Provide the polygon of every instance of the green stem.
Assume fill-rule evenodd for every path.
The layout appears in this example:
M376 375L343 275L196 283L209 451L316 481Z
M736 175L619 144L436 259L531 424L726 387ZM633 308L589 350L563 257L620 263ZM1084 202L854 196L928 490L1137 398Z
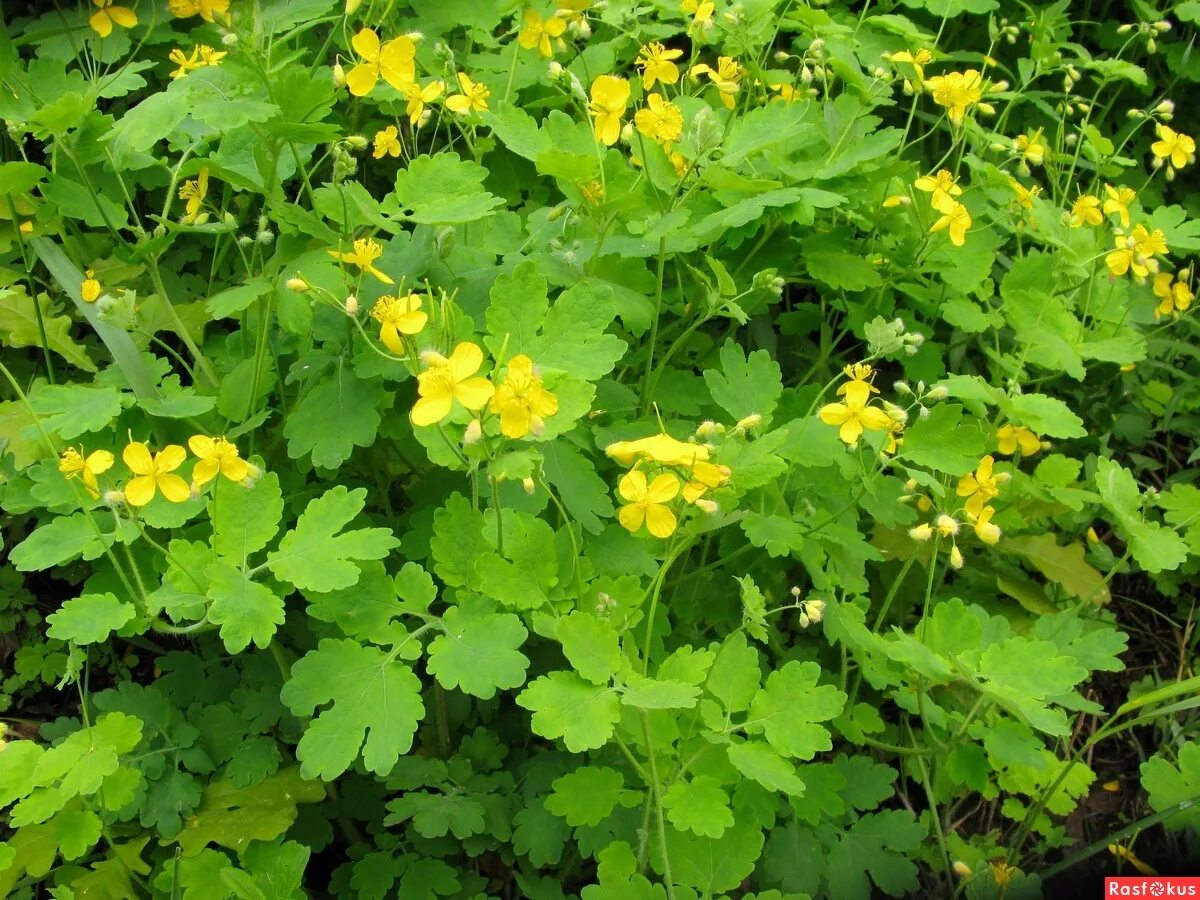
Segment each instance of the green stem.
M666 830L661 793L661 786L658 776L654 746L651 736L648 713L644 710L640 710L643 735L646 745L658 835L663 868L663 876L668 900L675 900L675 895L666 840Z

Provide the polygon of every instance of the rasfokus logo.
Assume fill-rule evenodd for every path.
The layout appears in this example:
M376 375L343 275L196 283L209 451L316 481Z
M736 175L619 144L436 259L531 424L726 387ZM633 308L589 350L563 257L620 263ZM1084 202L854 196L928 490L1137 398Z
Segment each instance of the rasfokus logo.
M1128 876L1106 877L1104 894L1106 898L1130 897L1151 898L1200 897L1200 877Z

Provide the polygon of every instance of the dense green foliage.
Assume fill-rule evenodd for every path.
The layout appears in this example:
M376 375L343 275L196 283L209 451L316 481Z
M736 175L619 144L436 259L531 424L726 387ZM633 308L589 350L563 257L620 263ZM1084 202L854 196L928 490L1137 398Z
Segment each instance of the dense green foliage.
M1200 567L1197 362L1190 257L1200 246L1194 141L1173 114L1200 77L1193 46L1200 4L1120 5L934 0L871 3L677 0L366 0L100 0L24 17L14 10L0 38L0 505L3 509L0 896L230 898L355 897L640 900L728 897L1038 896L1048 878L1173 866L1197 847L1200 787L1194 579Z

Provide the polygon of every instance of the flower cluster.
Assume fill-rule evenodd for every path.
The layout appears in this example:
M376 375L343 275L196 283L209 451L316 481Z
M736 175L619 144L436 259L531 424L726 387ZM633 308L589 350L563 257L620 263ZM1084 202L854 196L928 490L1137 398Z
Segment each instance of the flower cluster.
M170 444L153 453L145 442L130 441L122 452L122 460L132 475L121 490L104 495L114 502L121 500L134 507L146 506L160 492L168 502L179 503L189 500L204 485L220 475L236 483L244 483L258 474L256 467L240 457L236 446L225 438L194 435L187 442L196 459L191 476L191 485L175 472L187 461L187 451L180 445ZM82 448L69 447L61 453L58 468L67 480L79 479L93 499L102 496L98 477L111 469L115 462L114 454L106 450L96 450L87 455Z
M200 44L193 47L190 55L185 54L183 50L179 48L173 49L167 58L179 67L170 73L171 79L177 79L185 76L193 70L209 66L217 66L223 58L227 55L227 51L217 51L209 45Z
M949 562L956 570L964 565L964 559L957 542L962 523L957 516L962 515L972 527L977 538L985 544L994 545L1001 539L1001 529L991 521L996 511L991 502L1000 494L1000 486L1010 479L1009 473L994 472L995 458L989 455L982 457L974 471L961 477L956 487L956 497L963 499L963 506L950 513L941 511L930 520L910 529L908 533L913 540L920 542L928 541L936 535L940 539L950 539ZM903 499L916 497L918 509L927 513L934 506L927 496L915 494L917 483L911 480L904 485L909 492Z
M864 431L883 431L889 434L888 452L894 452L898 444L897 435L902 431L907 420L907 415L903 409L883 401L879 407L871 404L871 395L879 392L870 381L874 373L871 366L863 364L845 366L844 373L849 380L840 385L837 393L843 400L823 405L817 414L826 424L839 426L839 438L850 447L856 447Z
M618 512L619 521L629 532L638 532L644 523L651 535L662 538L670 536L678 528L678 517L670 503L677 497L707 513L717 512L717 504L704 496L710 491L725 485L731 476L730 467L712 462L712 449L709 444L681 441L664 432L632 441L619 441L606 447L606 454L621 464L631 468L618 481L618 494L624 502ZM705 423L698 431L699 438L717 433L716 423Z

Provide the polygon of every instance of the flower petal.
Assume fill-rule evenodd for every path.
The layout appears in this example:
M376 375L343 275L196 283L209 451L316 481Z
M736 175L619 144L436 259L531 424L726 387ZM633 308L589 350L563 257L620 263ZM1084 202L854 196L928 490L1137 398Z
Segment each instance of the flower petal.
M495 389L492 383L485 378L477 377L467 379L458 383L454 389L454 396L467 410L477 410L485 406L492 396Z
M182 503L189 499L191 495L190 489L186 481L177 475L171 474L162 474L157 477L157 486L167 500L174 503Z
M832 403L824 406L820 409L818 414L820 419L825 423L831 425L840 425L847 421L851 416L851 411L845 404L837 403Z
M198 485L203 485L215 478L222 465L216 458L211 457L201 459L195 466L192 473L192 479Z
M182 446L173 444L165 447L155 457L155 467L158 472L170 472L178 468L187 458L186 452Z
M108 470L114 463L114 457L112 453L106 450L97 450L90 454L85 461L85 471L92 474L99 474Z
M350 93L357 97L367 96L376 85L378 78L378 69L374 64L363 63L355 66L346 74L346 82Z
M156 491L156 482L154 476L143 475L131 479L126 486L124 492L126 500L131 506L139 507L147 504L152 500Z
M483 356L481 348L472 342L462 342L455 347L448 361L452 375L455 381L461 381L468 378L476 373L482 364Z
M248 462L239 458L231 458L223 461L221 465L221 471L224 476L235 482L242 482L251 475L251 467Z
M680 489L679 479L673 474L664 473L657 476L649 486L646 495L648 500L659 504L672 499L677 495Z
M411 411L411 419L413 424L417 426L427 426L439 422L448 416L452 407L452 397L448 394L439 392L436 396L421 397L414 405Z
M379 60L381 49L379 37L375 31L369 28L362 28L351 40L351 45L361 58L370 62L375 62Z
M626 473L618 482L618 494L627 501L636 502L646 499L648 489L646 475L639 469L635 469Z
M195 435L188 439L188 445L194 455L200 459L204 459L216 455L216 442L210 437L202 435Z
M507 437L514 439L524 438L530 431L531 419L530 410L523 405L510 403L503 407L500 419L501 433Z
M633 504L621 506L618 512L618 519L621 525L627 530L631 532L635 532L639 530L645 518L645 513L640 505Z
M132 442L123 449L122 458L126 466L137 475L148 475L154 470L154 463L147 445L143 442Z
M675 514L665 505L655 503L649 505L646 510L646 525L651 534L660 538L667 538L676 530L677 522Z
M107 11L111 19L118 25L124 28L131 28L137 25L138 21L135 13L130 8L119 6L109 6Z

